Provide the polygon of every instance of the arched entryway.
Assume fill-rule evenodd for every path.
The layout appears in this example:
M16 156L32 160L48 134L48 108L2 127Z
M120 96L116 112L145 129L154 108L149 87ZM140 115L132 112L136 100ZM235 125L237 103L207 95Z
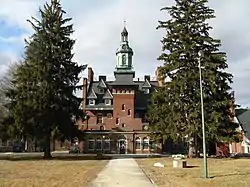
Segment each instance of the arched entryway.
M127 140L126 136L122 135L121 134L118 138L118 145L117 146L118 150L118 154L127 154Z

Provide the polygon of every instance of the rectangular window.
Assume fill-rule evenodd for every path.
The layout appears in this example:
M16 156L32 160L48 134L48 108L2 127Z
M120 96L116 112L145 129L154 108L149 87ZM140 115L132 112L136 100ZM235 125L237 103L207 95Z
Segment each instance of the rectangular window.
M88 149L90 150L94 150L95 145L95 141L93 140L89 140L88 145Z
M111 105L111 100L110 99L106 99L105 101L105 105Z
M97 150L101 150L102 148L102 141L101 140L97 140L96 143L96 148Z
M95 100L94 99L90 99L89 101L89 105L95 105Z
M149 144L149 146L151 150L155 150L156 145L154 141L150 141Z
M97 117L97 124L103 123L103 118L102 114L98 114Z
M110 150L110 141L109 140L105 140L104 143L104 149L106 150Z
M2 140L2 146L7 146L7 140Z

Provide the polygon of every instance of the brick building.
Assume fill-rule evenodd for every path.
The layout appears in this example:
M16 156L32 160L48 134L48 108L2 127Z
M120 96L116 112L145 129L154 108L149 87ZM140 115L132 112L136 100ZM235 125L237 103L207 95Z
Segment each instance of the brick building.
M112 81L107 80L106 76L99 76L98 81L94 80L94 72L92 68L88 67L88 78L83 78L83 102L82 106L84 111L88 116L87 120L79 122L79 129L83 130L85 135L85 141L80 143L80 147L84 153L91 153L102 152L106 153L131 154L157 153L161 152L161 144L152 142L150 139L150 132L148 131L147 108L147 104L151 93L154 92L159 84L159 82L151 80L149 75L145 75L144 80L134 80L135 76L135 72L133 68L133 63L132 59L133 55L133 49L129 46L127 29L125 27L121 33L121 38L120 45L116 52L116 66L114 72L114 80Z

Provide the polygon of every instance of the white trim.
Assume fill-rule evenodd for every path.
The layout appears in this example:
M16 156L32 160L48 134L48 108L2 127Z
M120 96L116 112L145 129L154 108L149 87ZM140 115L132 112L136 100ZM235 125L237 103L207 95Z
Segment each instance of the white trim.
M97 138L96 141L96 150L102 150L102 140L101 138ZM97 148L98 143L101 143L101 144L100 148Z
M112 98L113 98L113 96L109 89L107 89L107 90Z
M95 148L95 139L89 139L88 142L88 150L94 150ZM93 149L90 149L89 146L89 142L93 142Z
M105 99L105 105L111 105L111 99ZM109 101L108 103L106 102Z
M104 143L108 143L108 145L109 145L107 149L104 148L104 150L110 150L110 138L106 138L103 140L104 142L103 146L104 145L106 144Z
M120 142L123 141L124 141L125 147L125 154L127 154L127 146L128 148L127 141L128 143L127 138L128 137L126 137L123 135L125 138L118 139L117 143L119 144L117 146L118 150L117 150L119 154L120 152Z
M137 150L141 150L142 148L142 141L140 137L137 137L135 140L135 149ZM136 147L137 142L139 142L139 148Z
M120 123L120 118L116 118L115 123L117 125L121 124ZM117 122L118 120L118 124Z
M149 150L150 149L149 146L149 138L148 137L144 137L142 140L143 143L142 148L144 150ZM148 147L147 145L148 148L144 148L144 144L147 143Z
M127 114L130 118L131 116L132 110L130 109L127 110ZM130 113L130 114L129 115L129 113Z
M103 88L107 88L107 86L103 79L101 79L101 82L106 86ZM99 82L99 84L100 84L100 83Z
M229 153L232 153L232 143L229 143Z
M97 98L97 96L93 89L92 89L90 94L89 94L90 96L92 92L93 93L95 98ZM90 99L92 99L91 97ZM87 98L88 100L88 97Z
M95 105L95 99L89 99L89 105L93 105L91 106Z
M121 109L123 111L127 110L126 109L126 105L124 104L122 104Z

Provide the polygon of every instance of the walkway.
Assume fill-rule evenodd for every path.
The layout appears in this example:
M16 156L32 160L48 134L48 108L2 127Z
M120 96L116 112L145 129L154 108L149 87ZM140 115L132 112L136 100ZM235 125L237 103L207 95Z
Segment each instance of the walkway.
M150 181L147 177L145 173L140 169L136 161L132 158L121 158L117 159L111 159L106 167L90 185L90 187L156 187Z

